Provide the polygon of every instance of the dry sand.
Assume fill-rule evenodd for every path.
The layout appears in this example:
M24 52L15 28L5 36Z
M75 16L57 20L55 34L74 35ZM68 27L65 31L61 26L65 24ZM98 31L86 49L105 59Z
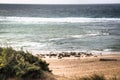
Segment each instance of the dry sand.
M90 57L86 57L78 58L80 57L75 58L77 57L64 58L60 59L56 58L44 58L44 60L45 60L50 64L49 67L52 71L53 74L56 75L64 77L69 77L67 78L75 77L79 77L88 76L92 74L103 74L107 77L116 76L120 76L120 52L117 52L117 54L105 54L101 56L100 55L96 57L92 56ZM107 59L105 58L112 59L117 59L117 61L100 61L99 62L100 58L104 58Z

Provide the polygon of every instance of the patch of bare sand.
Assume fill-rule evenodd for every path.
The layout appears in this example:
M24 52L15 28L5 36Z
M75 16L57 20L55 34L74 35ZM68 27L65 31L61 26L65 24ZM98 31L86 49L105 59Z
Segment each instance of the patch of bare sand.
M52 71L54 75L58 75L59 76L71 78L72 77L79 77L88 76L94 74L102 74L106 76L106 77L110 77L115 75L116 76L120 76L120 54L108 54L104 55L95 57L91 56L93 57L76 58L75 57L65 58L60 59L54 58L44 58L44 60L45 60L50 64L49 67ZM116 59L118 60L116 61L99 61L100 58Z

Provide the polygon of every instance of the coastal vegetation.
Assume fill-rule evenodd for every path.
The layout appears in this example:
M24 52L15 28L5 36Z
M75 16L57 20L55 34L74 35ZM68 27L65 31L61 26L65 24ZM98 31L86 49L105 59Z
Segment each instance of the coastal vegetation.
M44 72L51 72L51 71L48 67L49 64L42 60L37 57L34 56L27 51L25 52L22 50L17 51L10 47L5 48L1 48L0 46L0 80L5 80L9 78L16 78L18 80L18 79L22 79L26 80L33 79L42 78L44 74Z
M120 78L117 74L117 76L107 77L103 74L104 75L95 74L82 77L75 77L75 76L71 78L67 78L63 76L56 76L51 73L51 71L48 66L50 65L46 62L47 61L41 59L38 57L34 56L30 53L27 51L23 51L22 49L18 51L14 50L12 47L8 47L4 48L0 47L0 80L120 80ZM87 63L89 62L84 62L84 64L89 64ZM72 64L71 60L69 64ZM92 62L94 61L90 62L89 63L94 63ZM79 72L78 75L80 75ZM58 58L57 61L59 60ZM101 61L100 63L102 63ZM59 66L58 64L57 66ZM74 61L75 63L75 60ZM81 65L82 67L82 64Z
M75 77L72 79L70 80L120 80L120 77L113 76L109 78L108 78L103 75L94 74L90 76L81 77L83 78L79 77Z

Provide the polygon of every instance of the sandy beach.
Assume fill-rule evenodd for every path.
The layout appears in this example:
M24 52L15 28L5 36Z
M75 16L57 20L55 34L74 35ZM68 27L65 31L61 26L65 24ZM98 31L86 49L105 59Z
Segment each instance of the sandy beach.
M100 77L103 80L120 80L120 0L0 0L0 80L58 80L101 80ZM116 79L110 79L114 77Z
M119 54L120 52L102 52L105 54L101 55L86 57L68 57L60 59L56 58L42 58L50 64L49 67L52 71L53 74L56 75L69 78L74 77L81 77L88 76L93 74L97 74L104 75L107 77L118 76L120 76L120 54ZM100 59L113 59L117 61L100 61ZM112 53L114 54L111 54Z

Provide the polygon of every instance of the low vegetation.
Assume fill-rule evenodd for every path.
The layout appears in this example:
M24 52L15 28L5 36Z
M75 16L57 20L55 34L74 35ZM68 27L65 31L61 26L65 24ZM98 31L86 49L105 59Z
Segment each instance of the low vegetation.
M49 70L48 66L49 64L44 61L43 61L37 57L34 56L28 52L26 51L25 53L23 50L17 51L11 48L12 47L9 47L5 48L0 48L0 80L7 80L9 78L13 78L17 80L20 79L28 80L32 79L36 79L40 78L39 79L43 77L45 71L46 72L51 72L51 70Z
M49 64L42 60L37 57L34 56L28 52L26 51L25 53L23 50L17 51L10 47L5 48L1 48L0 46L0 80L9 80L7 79L12 80L10 79L15 80L35 80L33 79L42 80L58 80L54 78L54 75L51 79L50 76L52 76L48 74L51 73L51 71L48 66ZM95 75L83 77L81 78L77 77L70 79L66 79L69 80L120 80L120 77L115 77L117 76L110 78L109 79L102 75L98 75L94 74ZM47 75L49 76L44 76Z
M118 77L114 76L110 78L106 78L104 75L100 75L94 74L93 75L86 77L88 76L85 77L81 77L83 78L76 77L72 79L69 80L120 80L120 77Z

